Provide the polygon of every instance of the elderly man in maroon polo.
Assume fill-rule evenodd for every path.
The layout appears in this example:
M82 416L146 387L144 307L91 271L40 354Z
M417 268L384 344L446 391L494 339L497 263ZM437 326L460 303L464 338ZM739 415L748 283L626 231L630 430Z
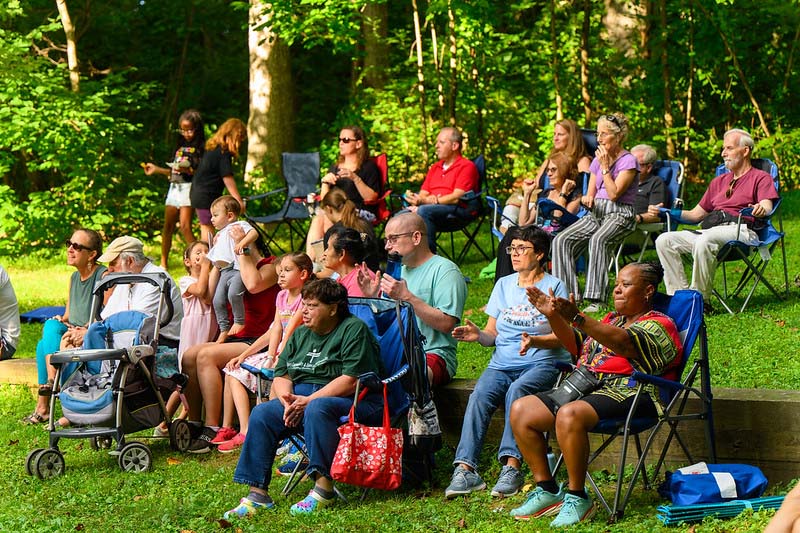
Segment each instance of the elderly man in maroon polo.
M722 154L725 165L729 171L713 179L700 201L693 209L681 211L680 220L690 223L701 223L701 230L687 230L663 233L656 239L656 249L665 273L664 280L668 295L673 294L676 290L690 288L701 292L707 304L712 293L717 251L728 241L737 240L747 243L756 243L758 239L756 231L765 225L763 218L771 212L778 195L770 175L752 166L751 161L754 142L748 132L740 129L731 129L725 133ZM691 254L693 258L691 286L687 280L681 259L682 254ZM740 209L752 207L752 216L744 217L737 235L737 220ZM658 206L649 206L649 214L658 213Z

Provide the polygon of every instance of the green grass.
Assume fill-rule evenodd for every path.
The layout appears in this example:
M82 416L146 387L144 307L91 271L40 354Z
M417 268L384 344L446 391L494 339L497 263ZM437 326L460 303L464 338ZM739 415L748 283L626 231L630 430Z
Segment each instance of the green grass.
M0 458L5 494L0 500L0 531L218 531L226 525L217 520L244 495L244 489L231 481L237 455L182 456L168 449L165 442L153 443L154 469L149 474L121 474L113 457L92 450L84 441L61 441L68 469L64 476L45 482L25 475L23 462L30 449L47 446L47 434L39 427L26 427L16 422L32 409L33 399L28 387L0 386L0 428L7 448ZM494 501L486 493L452 501L444 501L442 489L448 482L454 450L446 448L436 456L440 465L436 472L438 488L428 492L404 492L370 495L365 503L358 503L355 490L344 488L352 502L305 520L290 518L287 509L309 489L307 481L288 498L277 497L278 511L235 525L243 531L269 530L324 531L380 530L385 531L547 531L548 518L522 525L509 519L507 511L521 501L521 495L506 501ZM800 366L795 361L800 350L800 310L794 278L800 271L800 255L795 237L799 230L800 193L792 192L783 200L791 290L788 300L776 301L762 286L747 311L737 316L718 315L707 318L713 384L717 387L800 389ZM636 490L624 522L606 527L604 514L571 531L614 531L637 532L662 531L735 532L762 531L772 514L768 512L747 514L730 521L709 520L695 527L663 528L655 518L655 507L663 502L653 491ZM11 276L23 311L45 305L63 305L71 272L61 259L30 258L3 261ZM465 317L483 326L487 318L481 309L487 303L493 282L477 277L486 262L473 251L462 269L471 279ZM492 352L473 343L459 345L459 377L478 377L483 370ZM42 326L24 324L19 357L32 357ZM481 467L488 484L499 474L492 448L488 444ZM779 255L768 268L768 278L777 284L780 276ZM272 484L271 494L279 495L280 479ZM786 487L770 487L770 494L781 494ZM184 273L177 266L170 271L176 279ZM155 247L147 249L151 256L158 255ZM488 250L488 230L482 241Z

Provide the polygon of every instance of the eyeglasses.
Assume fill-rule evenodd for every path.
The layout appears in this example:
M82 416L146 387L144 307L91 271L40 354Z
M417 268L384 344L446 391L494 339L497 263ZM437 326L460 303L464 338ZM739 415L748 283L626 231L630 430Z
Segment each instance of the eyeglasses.
M75 242L73 242L68 239L64 242L66 248L68 249L71 247L76 250L79 251L87 251L91 250L91 248Z
M183 134L185 135L192 134L196 131L193 129L178 129L174 131L177 133Z
M597 138L603 138L609 136L613 136L617 134L614 132L604 132L598 131L596 132L595 133Z
M559 168L555 167L550 167L546 168L546 174L552 174L557 172Z
M417 232L415 231L411 231L413 232L408 232L389 235L386 236L386 241L387 243L392 245L396 243L399 238L412 235Z
M532 250L535 248L532 246L509 246L505 248L507 254L511 255L518 254L524 254L528 250Z
M356 142L360 140L361 139L355 138L341 137L338 139L340 143L347 144L349 144L351 142Z
M733 178L730 183L728 188L725 194L725 197L729 199L732 195L733 190L735 185L738 181L739 178Z

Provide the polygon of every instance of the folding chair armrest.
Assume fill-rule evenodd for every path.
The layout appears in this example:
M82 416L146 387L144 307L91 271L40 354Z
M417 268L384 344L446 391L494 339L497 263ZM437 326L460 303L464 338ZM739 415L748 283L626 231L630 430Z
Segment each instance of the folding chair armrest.
M674 391L678 391L684 388L681 383L661 377L644 373L638 371L634 371L631 376L631 378L639 383L644 383L656 385L656 386L670 389Z
M240 367L245 370L256 376L261 378L270 380L274 379L274 368L259 368L246 363L241 363Z
M370 389L376 391L382 390L382 386L385 384L390 384L398 380L407 374L409 370L409 366L405 364L394 374L384 379L380 378L376 372L368 372L360 375L358 379L362 386Z
M666 219L667 227L667 231L672 231L677 228L677 224L693 224L684 220L679 216L682 210L678 208L672 209L662 207L658 209L661 217Z
M404 194L391 194L389 199L395 199L400 202L400 205L404 208L408 207L409 205L405 198Z
M285 193L288 190L285 186L281 188L272 190L267 192L249 196L244 197L243 200L246 202L251 200L255 200L281 193Z

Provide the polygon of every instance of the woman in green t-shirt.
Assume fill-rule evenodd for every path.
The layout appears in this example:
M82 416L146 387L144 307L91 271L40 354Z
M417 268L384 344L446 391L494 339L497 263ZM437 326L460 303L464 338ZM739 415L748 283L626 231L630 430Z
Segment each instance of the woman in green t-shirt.
M379 345L366 324L349 313L346 288L331 279L309 281L301 291L303 324L290 337L276 364L272 390L277 398L257 406L252 412L249 428L234 475L234 482L249 485L250 491L237 507L225 513L225 518L244 517L275 506L265 489L269 486L276 451L282 440L293 434L303 433L310 461L306 472L316 483L306 498L291 507L290 512L294 515L313 513L319 508L331 504L335 498L329 470L339 441L337 430L341 418L350 412L358 376L367 372L382 373ZM379 425L382 411L382 397L378 394L370 394L358 403L356 416L359 423Z

